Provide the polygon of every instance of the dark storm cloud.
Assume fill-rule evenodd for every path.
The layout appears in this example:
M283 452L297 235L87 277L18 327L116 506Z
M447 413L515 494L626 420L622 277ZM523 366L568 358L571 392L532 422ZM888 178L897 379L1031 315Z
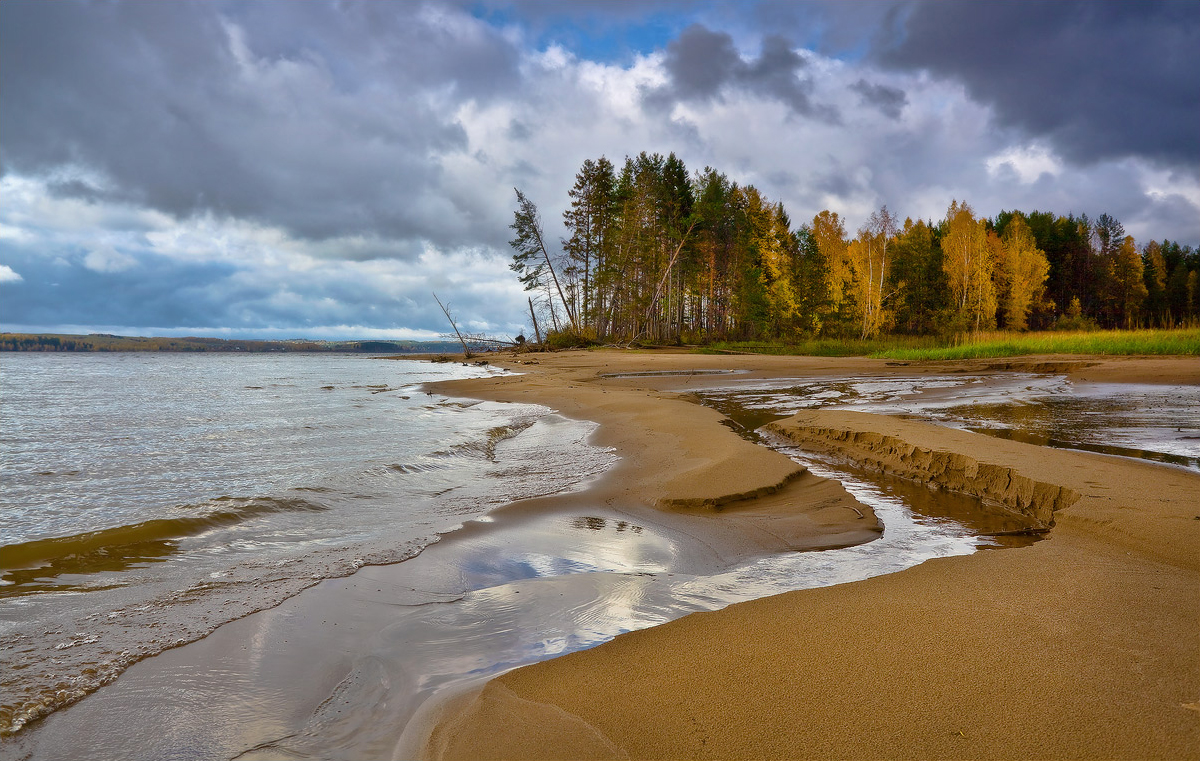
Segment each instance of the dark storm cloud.
M871 105L893 119L899 118L904 107L907 103L907 95L903 90L889 86L869 83L864 79L860 79L850 87L860 95L862 102Z
M907 70L925 69L936 75L961 80L975 99L994 105L999 123L1051 141L1059 152L1078 163L1135 155L1169 163L1200 161L1200 78L1195 51L1200 50L1200 3L1189 0L1178 2L1103 2L1054 0L1047 2L922 2L897 15L896 33L880 40L875 56L881 64Z
M839 114L832 107L814 103L811 98L813 86L811 80L803 71L807 65L805 58L795 52L787 40L774 34L764 37L759 59L748 62L740 56L729 33L711 31L700 24L693 24L666 45L664 67L669 79L668 85L648 91L644 96L651 105L664 106L676 101L708 101L719 99L726 90L740 88L778 100L796 114L836 123Z
M179 262L129 249L128 265L112 270L84 262L88 253L80 247L65 246L61 256L51 259L0 242L0 259L21 276L19 281L0 281L0 324L10 329L26 326L118 326L139 332L183 326L211 332L227 329L252 332L270 328L294 328L298 336L307 328L344 325L378 329L405 328L439 333L445 330L445 319L428 294L430 285L422 279L404 283L369 277L370 270L346 271L333 267L297 273L278 270L246 271L239 262ZM491 283L474 281L472 274L482 269L477 259L467 256L456 274L434 277L436 290L445 299L454 299L461 322L487 322L491 310L504 302L503 296L487 290ZM523 297L502 311L520 314Z
M39 3L4 2L0 30L0 87L2 91L0 168L5 172L44 176L65 165L84 167L106 180L97 187L62 181L55 192L91 197L98 193L183 216L206 212L253 220L312 238L364 233L458 244L473 239L450 202L429 199L441 176L440 157L466 148L466 135L453 114L460 103L504 96L518 85L518 52L495 30L440 8L404 3Z
M851 176L844 167L833 162L836 170L818 175L811 179L810 183L814 190L837 197L849 197L857 189Z
M463 24L468 17L457 13L453 4L405 2L401 3L356 2L301 2L261 0L225 6L224 15L252 31L255 53L271 59L298 60L314 57L331 70L341 90L364 91L384 83L402 82L406 89L452 87L457 97L488 100L511 93L519 84L517 50L491 27Z
M122 273L107 273L5 251L1 246L0 251L23 275L23 287L7 289L0 310L0 322L7 324L45 325L122 325L136 327L183 325L202 327L219 327L229 319L230 302L206 294L206 286L224 280L234 271L226 264L179 265L142 261L137 278L131 278Z
M684 31L678 38L667 45L664 66L671 80L674 97L683 100L708 100L718 96L722 88L732 81L745 66L735 48L731 36L725 33L711 31L699 25L693 25Z

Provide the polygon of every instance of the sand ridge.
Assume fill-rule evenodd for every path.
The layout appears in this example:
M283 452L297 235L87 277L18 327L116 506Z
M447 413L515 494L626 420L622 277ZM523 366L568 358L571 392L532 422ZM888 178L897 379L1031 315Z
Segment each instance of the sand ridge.
M431 384L439 393L500 401L544 404L569 417L592 420L601 424L592 443L617 450L621 462L578 498L600 501L612 507L636 505L672 512L720 517L726 528L733 523L758 534L779 534L780 548L817 546L814 537L825 546L844 546L874 539L880 530L870 508L855 501L837 483L815 477L786 456L750 442L724 424L721 413L691 401L686 394L662 389L680 384L680 375L605 377L617 374L653 371L675 373L699 369L719 369L730 365L729 358L673 353L661 355L606 352L570 352L522 360L511 360L501 365L524 374ZM693 376L698 384L723 376ZM572 501L573 496L554 497L553 502Z
M511 672L446 708L434 722L424 751L427 758L1196 758L1200 748L1200 476L1182 470L1040 447L876 415L822 411L804 414L779 425L814 444L853 441L858 452L842 452L886 469L904 466L896 452L921 450L959 457L957 479L980 474L980 464L1006 470L1011 492L1031 498L1038 483L1057 488L1049 539L1027 547L935 560L893 575L757 600L621 636L603 646ZM624 405L595 410L620 388L652 399L666 383L653 377L600 378L601 373L740 367L767 378L790 375L1034 371L1040 368L1095 382L1200 383L1200 363L1193 359L1024 358L990 370L977 362L890 366L882 361L676 355L621 355L599 352L540 358L539 372L509 382L502 392L484 382L466 393L540 401L601 423L601 438L610 441ZM704 447L686 448L676 485L705 474ZM656 502L671 491L650 484ZM536 716L537 732L521 730Z

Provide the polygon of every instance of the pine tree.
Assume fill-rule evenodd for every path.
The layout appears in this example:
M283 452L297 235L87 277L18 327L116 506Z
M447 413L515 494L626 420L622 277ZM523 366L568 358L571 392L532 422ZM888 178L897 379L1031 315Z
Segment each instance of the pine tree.
M570 191L571 205L563 214L564 224L571 237L562 240L563 249L571 263L566 274L578 286L575 304L581 323L600 337L606 333L607 326L602 319L611 285L608 261L613 245L615 213L615 180L612 163L602 156L599 160L585 160Z
M1151 241L1145 248L1143 253L1144 265L1144 280L1147 290L1147 296L1145 304L1145 312L1158 327L1169 328L1173 324L1167 300L1167 286L1168 272L1161 245L1155 241Z
M515 189L519 208L514 214L514 222L510 227L517 234L509 243L517 252L510 267L517 275L527 291L542 287L546 289L553 322L557 323L554 306L554 294L557 294L570 322L573 332L578 333L579 325L570 301L565 294L558 274L544 243L544 236L537 207L519 189ZM554 290L549 290L552 282Z
M947 277L942 265L942 251L934 229L924 221L913 222L907 218L893 248L893 263L889 275L890 287L899 293L895 319L899 329L911 334L934 333L947 308L949 291Z

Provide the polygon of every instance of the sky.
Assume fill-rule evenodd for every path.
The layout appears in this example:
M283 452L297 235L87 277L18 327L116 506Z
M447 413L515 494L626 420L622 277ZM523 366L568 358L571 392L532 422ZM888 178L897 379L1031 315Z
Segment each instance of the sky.
M902 218L941 220L952 200L966 200L982 217L1013 209L1114 216L1141 245L1153 239L1200 245L1200 2L919 2L686 2L662 1L290 2L36 2L5 0L0 5L0 331L336 339L437 339L449 329L432 295L436 292L465 330L506 338L528 330L525 294L508 268L516 186L538 204L549 240L559 241L570 186L584 159L673 152L693 171L710 166L784 204L796 226L825 208L840 213L852 233L883 204Z

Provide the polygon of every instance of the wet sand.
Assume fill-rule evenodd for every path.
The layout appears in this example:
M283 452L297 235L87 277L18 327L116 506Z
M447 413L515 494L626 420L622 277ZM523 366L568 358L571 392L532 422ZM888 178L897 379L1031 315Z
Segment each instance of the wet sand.
M898 473L939 472L947 488L975 487L1052 527L1048 540L1027 547L931 561L906 571L844 585L772 596L621 636L599 647L510 672L422 717L425 758L1196 758L1200 745L1200 476L1183 470L1008 441L911 421L858 413L817 411L781 422L778 431L808 445ZM622 355L595 353L540 358L536 375L473 387L469 394L537 400L601 423L600 436L620 443L622 406L606 396L670 399L662 376L597 379L598 373L745 367L760 376L1004 371L1061 372L1089 381L1200 384L1200 362L1190 359L1036 357L1005 361L894 366L868 360ZM706 472L703 461L686 457L676 485ZM672 503L669 487L634 482L658 503Z
M135 664L111 685L36 724L12 743L18 757L98 759L179 757L261 759L304 757L327 758L391 758L411 717L432 695L473 685L513 667L604 642L624 631L651 626L721 603L721 590L705 585L705 578L743 559L771 551L776 542L705 517L668 514L646 516L589 505L536 500L493 511L486 520L471 521L413 559L397 564L367 567L347 578L327 580L271 609L229 623L203 639ZM789 491L813 488L827 496L838 484L809 476L797 479ZM819 548L821 540L810 534L796 538ZM732 595L730 601L753 597L751 588Z
M1057 512L1049 542L937 561L885 577L763 599L618 636L609 643L490 678L508 668L594 644L630 627L631 610L648 626L681 614L679 598L654 578L709 573L778 550L843 547L871 541L880 534L872 513L833 481L816 478L783 455L744 440L715 411L695 404L687 390L743 378L879 376L1003 371L1088 373L1091 379L1134 378L1137 361L1058 358L901 366L870 360L597 351L511 357L493 361L525 374L443 384L446 395L546 404L565 415L600 422L594 443L615 448L620 463L582 492L513 504L452 534L413 560L323 582L277 607L226 625L205 639L138 663L110 686L39 724L14 747L35 757L156 757L165 749L206 757L267 758L290 756L497 758L669 757L1196 756L1200 661L1197 633L1200 478L1187 472L1033 447L877 416L819 412L789 423L812 448L834 450L849 438L863 445L849 457L887 468L890 449L920 448L961 452L1083 497ZM1200 362L1151 359L1140 382L1200 383ZM589 573L545 576L585 564ZM969 464L957 461L949 474L970 472ZM1033 510L1023 520L1034 524L1046 517Z
M573 398L555 397L572 415L595 411L607 424L597 443L616 448L622 461L583 491L511 504L453 532L409 562L363 569L348 578L326 580L276 607L227 624L206 638L134 664L112 684L35 724L7 747L28 757L145 758L172 756L263 758L302 756L367 758L390 757L410 717L430 695L528 663L612 638L618 633L723 604L720 590L680 590L692 576L701 579L749 559L783 551L838 548L869 542L881 534L875 516L835 481L813 476L787 457L749 442L724 425L720 414L679 398L620 387L577 389L573 383L531 375L495 380L525 397L526 385L562 388ZM462 397L469 390L447 385L445 393ZM753 588L730 599L753 597Z

